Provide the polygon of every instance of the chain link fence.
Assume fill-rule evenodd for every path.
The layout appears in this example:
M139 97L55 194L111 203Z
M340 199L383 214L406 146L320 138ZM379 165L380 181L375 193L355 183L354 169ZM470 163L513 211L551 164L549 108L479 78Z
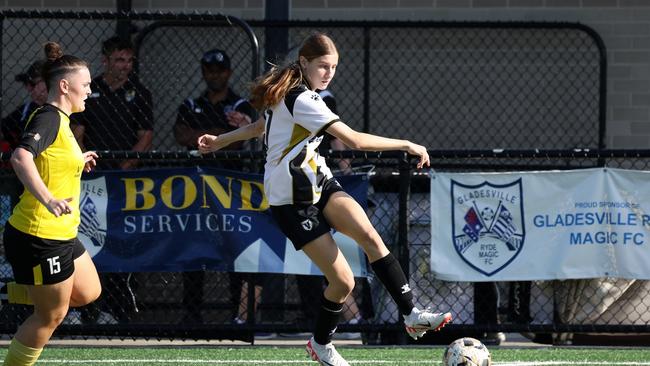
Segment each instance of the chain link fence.
M313 31L321 31L330 35L338 47L340 58L336 76L330 86L342 119L357 129L388 136L400 136L436 149L492 149L497 148L520 149L555 149L604 147L604 113L606 60L604 46L599 36L588 27L570 23L376 22L253 22L252 25L263 49L267 32L287 30L289 48L299 47L302 39Z
M236 18L213 15L77 13L4 13L2 19L2 116L24 102L26 94L13 78L42 56L42 43L52 39L62 44L66 52L89 60L93 76L102 73L101 42L116 33L130 32L136 46L136 69L140 80L153 93L154 152L101 151L101 158L119 160L136 157L156 165L208 164L223 157L196 159L175 141L173 131L178 107L186 97L197 97L205 88L198 61L204 51L219 47L230 55L233 67L232 88L245 97L248 82L267 66L258 52L266 46L267 32L287 31L289 48L298 47L300 40L315 30L325 31L336 41L341 58L332 88L341 118L357 130L409 139L436 149L432 164L437 171L492 171L545 169L572 169L606 165L631 169L647 169L648 156L615 152L605 155L604 145L605 51L601 40L591 29L574 23L422 23L394 22L249 22L250 27ZM355 169L373 165L368 213L377 230L410 273L418 305L452 310L456 319L445 332L426 336L433 342L445 342L461 333L482 336L485 332L516 331L544 335L561 332L550 341L569 342L572 331L648 332L643 281L599 280L471 284L436 281L429 269L430 234L428 181L400 157L347 152L333 152L338 158L351 158ZM182 273L102 273L104 292L98 303L72 312L56 334L67 335L171 338L217 338L253 340L256 332L292 333L308 331L324 280L311 276L224 273L205 271ZM352 302L345 304L345 319L339 329L352 337L359 331L367 343L406 343L395 306L373 275L357 281ZM3 225L21 188L9 169L3 171L0 199ZM11 334L31 309L10 304L0 310L0 334ZM607 288L616 301L604 311L595 304L588 304ZM569 293L584 300L572 309L558 301ZM0 256L0 282L10 281L12 272ZM235 152L233 157L262 161L259 153ZM523 149L521 153L497 154L494 148ZM604 154L581 154L574 148L590 148ZM529 149L547 149L545 156Z

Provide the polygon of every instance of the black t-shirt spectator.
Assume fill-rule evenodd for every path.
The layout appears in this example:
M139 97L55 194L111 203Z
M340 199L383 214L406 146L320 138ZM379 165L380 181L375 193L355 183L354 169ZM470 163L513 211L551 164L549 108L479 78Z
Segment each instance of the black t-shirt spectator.
M226 113L233 111L239 112L250 117L252 123L257 120L257 112L248 100L242 98L229 88L225 99L215 104L211 103L206 92L197 98L188 98L179 107L177 116L176 125L187 127L193 130L198 130L206 132L219 134L235 130L237 127L230 125L227 120ZM222 168L243 171L247 170L246 165L243 161L237 160L224 160L222 161L217 161L214 165ZM243 141L227 146L224 150L240 150L244 148ZM194 140L192 145L186 146L187 149L197 149L196 143Z
M130 150L138 141L137 130L153 130L152 96L150 91L133 76L121 87L112 92L101 75L92 80L91 88L92 92L86 102L86 111L71 116L75 123L80 123L85 127L84 144L86 150Z
M179 108L176 123L178 125L184 125L195 130L202 130L207 131L213 129L222 129L221 133L231 131L237 128L230 125L227 120L226 113L236 111L248 115L253 123L257 118L257 114L255 110L247 100L242 98L230 89L228 89L228 93L225 99L213 105L209 100L206 93L197 98L187 98ZM196 149L196 143L192 146L186 146L189 148Z

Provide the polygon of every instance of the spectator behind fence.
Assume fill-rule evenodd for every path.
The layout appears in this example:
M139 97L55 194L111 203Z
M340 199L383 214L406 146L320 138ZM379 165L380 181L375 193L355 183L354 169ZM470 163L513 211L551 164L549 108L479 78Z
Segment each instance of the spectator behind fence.
M48 96L46 86L41 75L41 71L45 61L39 60L31 64L25 72L15 76L15 80L22 83L30 96L30 100L21 105L0 121L0 128L2 132L3 139L8 143L10 149L15 149L20 141L20 137L28 119L35 110L46 102Z
M86 111L72 116L75 123L74 133L81 147L90 150L122 150L142 152L151 150L153 135L152 93L133 75L134 49L131 40L115 36L102 43L102 62L104 69L103 73L92 80L91 88L92 92L86 103ZM128 321L137 308L132 273L101 273L100 277L105 290L101 300L82 311L83 322L93 322L101 324L113 324L119 321ZM116 169L127 170L137 167L138 159L124 160L106 161L98 165L98 169Z
M351 237L361 246L370 261L377 278L384 284L402 314L408 335L416 340L430 330L438 330L451 320L451 313L434 313L426 309L422 310L415 307L409 282L398 261L389 251L359 204L343 190L317 151L323 132L335 135L348 146L361 150L401 150L418 157L417 169L429 165L429 157L425 147L408 141L382 137L353 130L330 111L315 90L326 89L333 77L338 63L338 52L332 40L321 32L308 37L301 46L298 59L282 67L275 67L257 80L252 90L252 104L260 110L266 110L265 119L223 135L202 135L199 140L199 152L206 153L220 149L235 141L244 140L264 134L267 153L264 182L265 193L268 198L272 215L281 230L292 242L296 250L302 250L326 276L329 284L322 295L313 336L307 343L307 350L313 360L343 366L348 364L334 348L331 339L336 330L344 303L354 287L354 278L350 266L335 243L331 234L332 228Z
M149 151L152 145L153 137L153 111L152 94L139 80L137 76L133 74L134 52L133 45L129 39L125 39L115 36L102 43L102 63L104 67L104 72L93 79L91 87L92 93L86 102L87 107L83 113L73 116L75 124L74 133L80 144L85 150L123 150L141 152ZM108 166L103 163L100 167L118 168L124 170L133 168L139 163L137 159L117 161Z
M198 137L206 133L221 134L249 124L257 119L257 114L255 110L247 100L242 98L231 89L229 82L233 72L229 56L225 51L218 49L213 49L204 53L200 61L202 78L206 85L206 90L197 98L189 97L178 108L177 118L174 127L174 135L177 143L185 147L189 150L196 150ZM205 271L200 271L183 272L183 303L188 321L202 323L201 309L204 298L203 287L205 280ZM230 291L233 322L240 324L245 322L246 316L247 282L242 286L243 275L235 273L229 273ZM241 158L236 160L216 161L213 166L232 170L243 171L247 169ZM243 142L238 142L226 148L232 150L241 150L245 146ZM259 298L261 291L260 286L255 286L255 305L259 304ZM251 281L253 275L249 275L246 280Z
M92 152L83 153L72 135L69 114L84 110L84 101L90 93L90 73L86 62L74 56L64 55L59 45L49 41L44 47L48 61L43 65L42 74L48 93L46 104L30 116L11 159L11 164L25 189L5 227L3 241L6 257L12 268L15 280L14 287L23 289L22 303L34 303L34 312L20 326L16 332L4 360L4 365L15 366L28 366L36 363L45 345L68 311L69 307L83 306L93 301L100 295L101 288L96 269L89 254L77 238L77 231L80 219L80 182L82 170L89 171L95 164L96 153ZM12 299L19 291L8 289L9 302L16 299Z

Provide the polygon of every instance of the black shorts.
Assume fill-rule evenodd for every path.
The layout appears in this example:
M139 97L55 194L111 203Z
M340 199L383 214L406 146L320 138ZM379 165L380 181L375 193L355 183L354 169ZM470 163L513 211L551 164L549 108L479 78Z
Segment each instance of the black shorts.
M54 284L59 283L69 278L75 271L74 260L80 257L85 251L83 244L76 238L68 240L54 240L41 238L24 233L16 229L7 222L4 231L3 242L5 249L5 255L12 268L15 281L20 284L31 285Z
M336 179L332 178L324 183L320 200L315 204L307 206L292 204L277 206L271 206L272 215L283 233L290 239L296 249L299 250L306 244L329 232L331 228L323 213L324 208L332 194L344 190Z

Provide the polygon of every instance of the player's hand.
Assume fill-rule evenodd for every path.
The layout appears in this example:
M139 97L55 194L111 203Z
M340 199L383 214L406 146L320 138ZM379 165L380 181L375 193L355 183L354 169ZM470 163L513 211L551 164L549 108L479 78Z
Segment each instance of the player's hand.
M90 172L96 165L96 160L99 156L93 151L88 151L83 153L84 161L85 164L84 169L85 172Z
M198 138L197 143L198 148L199 152L203 154L215 151L225 146L222 143L222 139L215 135L205 134Z
M430 166L430 159L427 150L424 146L416 144L409 142L408 150L407 151L409 154L418 156L420 159L417 165L417 169L423 168L425 166Z
M239 128L252 123L251 118L247 115L240 112L235 111L231 111L231 112L226 113L227 120L230 125Z
M68 204L74 199L71 197L64 199L51 198L45 205L49 212L53 214L56 217L63 215L72 213L72 207Z

